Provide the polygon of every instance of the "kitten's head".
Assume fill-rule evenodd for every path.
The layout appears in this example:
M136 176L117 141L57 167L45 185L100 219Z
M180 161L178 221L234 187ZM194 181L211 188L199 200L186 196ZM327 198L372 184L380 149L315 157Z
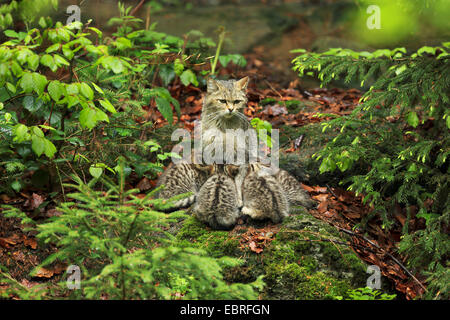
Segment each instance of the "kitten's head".
M207 93L205 97L204 109L203 112L207 114L214 114L228 118L236 116L236 113L242 113L247 103L246 90L249 80L248 76L238 80L219 80L209 79L207 83Z

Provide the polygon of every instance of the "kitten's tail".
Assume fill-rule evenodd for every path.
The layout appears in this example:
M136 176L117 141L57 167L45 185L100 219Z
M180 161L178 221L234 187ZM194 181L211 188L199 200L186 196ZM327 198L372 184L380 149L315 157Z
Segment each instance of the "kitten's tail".
M167 213L173 212L182 209L184 209L192 205L195 201L196 197L195 195L192 195L185 198L170 202L167 203L167 206L162 207L158 208L158 211L162 212Z

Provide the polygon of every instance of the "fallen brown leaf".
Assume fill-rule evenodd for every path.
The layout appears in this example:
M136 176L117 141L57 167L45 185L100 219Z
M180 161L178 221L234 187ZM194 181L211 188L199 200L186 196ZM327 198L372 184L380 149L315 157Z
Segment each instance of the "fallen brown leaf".
M259 254L260 253L263 251L263 250L264 249L260 248L257 247L255 242L253 241L252 240L249 244L249 246L251 250L252 251Z

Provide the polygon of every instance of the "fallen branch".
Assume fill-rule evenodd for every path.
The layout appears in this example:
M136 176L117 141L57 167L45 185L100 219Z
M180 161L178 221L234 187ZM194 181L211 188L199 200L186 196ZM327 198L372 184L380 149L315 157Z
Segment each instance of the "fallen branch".
M404 266L400 261L391 254L382 248L378 245L362 235L337 226L334 227L336 227L341 231L352 236L356 236L361 238L378 249L380 250L389 257L407 273L425 292L429 292L428 291L424 285Z

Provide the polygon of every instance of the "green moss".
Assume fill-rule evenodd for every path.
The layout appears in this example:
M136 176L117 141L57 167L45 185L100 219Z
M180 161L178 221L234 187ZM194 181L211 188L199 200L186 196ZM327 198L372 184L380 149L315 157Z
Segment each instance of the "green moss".
M344 294L349 288L363 285L366 277L364 264L348 246L329 242L334 241L344 242L348 240L344 235L340 235L336 228L318 220L305 211L298 214L288 217L269 248L265 251L265 261L267 266L265 279L272 285L278 286L278 288L268 289L266 293L269 299L273 293L275 299L287 299L285 291L289 291L290 298L301 299L327 299L333 296ZM298 281L297 286L293 287L294 281ZM300 278L304 280L298 282Z
M366 277L364 264L351 249L344 245L321 240L328 239L344 242L348 240L333 227L313 217L303 209L296 214L286 218L272 242L265 248L262 254L257 254L249 250L241 250L237 234L231 236L229 232L212 230L193 217L186 218L176 237L181 246L194 246L204 249L213 257L229 256L242 259L243 263L238 266L224 268L224 279L230 283L247 283L253 281L260 275L264 275L265 288L263 294L264 299L330 299L336 296L344 296L349 289L364 286Z
M263 295L263 299L289 300L293 300L297 298L297 288L300 283L306 281L306 270L295 263L272 263L267 266L265 270L266 272L264 280L266 285Z
M185 246L194 246L199 247L205 250L213 257L231 256L235 255L238 250L239 242L237 239L230 237L228 232L224 231L217 231L211 230L204 225L204 224L193 217L188 217L183 223L183 225L176 236L179 241L179 244Z
M351 286L348 281L342 280L338 280L332 277L328 276L321 272L312 273L306 268L294 263L285 263L273 263L267 266L265 278L266 286L263 294L263 298L268 299L310 300L317 299L331 299L335 296L340 295L344 295Z
M327 299L333 299L333 297L345 295L348 290L352 287L349 282L344 280L338 280L332 277L328 276L321 272L317 272L311 276L307 277L307 281L302 282L297 286L296 291L296 299L308 300Z
M183 224L181 228L178 232L176 237L180 240L185 240L192 241L197 239L208 232L205 225L198 220L193 217L190 217L183 221Z

